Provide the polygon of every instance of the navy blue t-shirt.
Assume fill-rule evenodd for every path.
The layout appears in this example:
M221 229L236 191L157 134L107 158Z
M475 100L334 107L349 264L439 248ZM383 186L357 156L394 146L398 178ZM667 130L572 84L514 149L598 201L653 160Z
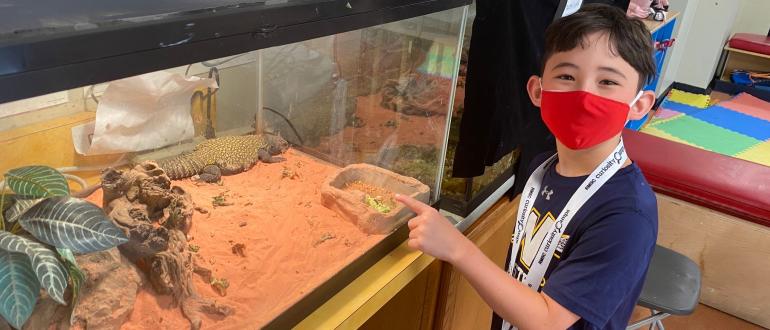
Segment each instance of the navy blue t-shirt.
M541 290L561 305L581 318L569 329L624 329L640 294L656 241L658 225L656 198L636 163L621 169L582 206L565 229L541 285ZM527 222L527 228L537 228L531 238L525 237L522 241L514 275L518 272L526 272L548 230L570 198L587 177L565 177L557 173L553 164L544 176L540 191ZM530 175L549 155L542 155L534 160L529 171ZM501 318L494 314L492 330L500 330L502 326ZM509 249L507 269L511 258Z

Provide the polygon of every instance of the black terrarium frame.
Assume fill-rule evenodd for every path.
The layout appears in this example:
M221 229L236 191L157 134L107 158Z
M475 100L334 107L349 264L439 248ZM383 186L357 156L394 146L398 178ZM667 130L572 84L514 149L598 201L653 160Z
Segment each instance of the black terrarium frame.
M19 2L3 10L10 20L0 25L0 103L7 102L183 65L354 30L420 16L469 4L470 0L259 0L245 3L229 0L210 1L194 0L180 0L121 2L117 3L88 0L78 0L64 3L56 1ZM66 23L54 25L40 23L54 20ZM114 15L114 11L128 14Z

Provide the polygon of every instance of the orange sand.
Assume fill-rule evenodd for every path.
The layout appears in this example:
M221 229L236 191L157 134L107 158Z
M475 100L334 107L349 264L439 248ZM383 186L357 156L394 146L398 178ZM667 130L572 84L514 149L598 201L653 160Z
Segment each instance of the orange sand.
M223 178L223 185L195 185L190 179L173 182L191 193L195 204L208 210L209 214L194 213L190 244L201 246L197 256L203 265L211 269L215 278L227 278L230 284L225 297L221 297L197 275L193 275L195 287L201 295L234 307L235 314L223 319L203 315L203 329L253 329L264 325L301 298L379 242L384 236L363 234L357 228L320 204L319 186L336 168L290 149L284 156L288 160L274 164L258 164L248 172ZM179 308L172 307L170 296L157 296L148 284L139 292L133 313L121 329L184 329L190 327ZM212 208L212 198L225 191L228 201L234 205ZM231 246L238 243L246 244L245 257L234 255ZM298 173L296 178L283 177L284 166ZM101 191L89 199L101 206Z

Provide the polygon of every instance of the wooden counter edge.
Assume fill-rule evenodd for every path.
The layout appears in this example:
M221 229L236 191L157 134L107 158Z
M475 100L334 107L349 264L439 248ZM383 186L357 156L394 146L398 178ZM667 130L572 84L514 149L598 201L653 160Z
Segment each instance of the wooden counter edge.
M294 329L357 329L376 313L402 289L418 276L436 259L419 251L412 250L404 242L396 248L357 278L298 324ZM507 201L508 197L504 196L482 215L480 220L495 213L508 204L518 205L517 200ZM466 235L483 221L478 221L465 231Z
M433 262L435 258L418 251L413 250L408 247L405 241L348 285L297 325L294 329L355 329L359 327Z

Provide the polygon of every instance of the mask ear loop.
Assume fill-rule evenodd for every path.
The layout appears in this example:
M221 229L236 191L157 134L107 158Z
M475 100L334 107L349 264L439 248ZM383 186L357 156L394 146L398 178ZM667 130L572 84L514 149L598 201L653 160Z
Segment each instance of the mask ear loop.
M629 112L633 106L641 97L642 96L644 91L642 90L640 90L636 96L629 105ZM627 119L625 124L624 125L624 126L627 125L630 120Z
M629 107L631 107L640 99L643 94L644 91L642 90L640 90L634 99L629 103Z

